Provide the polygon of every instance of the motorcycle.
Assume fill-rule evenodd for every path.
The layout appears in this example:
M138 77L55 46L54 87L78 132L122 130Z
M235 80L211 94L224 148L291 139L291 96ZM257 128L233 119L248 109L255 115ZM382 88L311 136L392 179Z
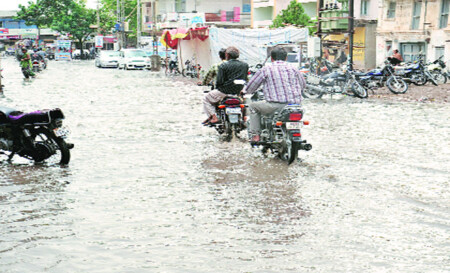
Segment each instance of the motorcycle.
M433 62L429 64L428 63L427 69L434 78L438 84L444 84L447 82L447 78L449 77L448 73L445 71L446 65L444 61L442 60L444 56L441 56Z
M170 59L168 58L167 57L164 61L165 70L165 74L166 76L173 75L179 75L180 73L178 66L178 63L176 62L173 63L173 67L171 69L170 64Z
M333 72L324 76L320 76L309 73L306 78L307 83L306 87L302 92L303 97L308 98L321 98L324 94L328 94L345 93L350 89L356 97L363 98L367 98L368 94L367 89L359 82L359 78L360 74L353 71L347 69L345 72Z
M420 55L418 60L412 63L405 66L395 66L395 76L401 76L405 82L410 82L418 86L425 85L429 81L436 86L438 85L434 78L427 69L424 63L423 56L424 55Z
M232 141L233 135L239 138L239 133L246 128L243 117L245 116L245 105L243 100L240 96L232 95L228 95L216 105L216 112L218 119L219 117L220 122L215 124L205 124L208 126L215 128L220 135L224 134L224 141ZM206 91L203 93L207 93L210 91Z
M187 60L185 63L185 67L186 66L182 71L182 75L185 77L189 76L192 78L199 78L200 74L201 66L200 64L195 65L194 60L194 58L191 62L191 60Z
M46 110L41 110L28 113L24 113L8 107L0 107L0 155L6 156L9 162L16 154L22 157L32 160L37 163L46 161L52 163L58 163L62 165L68 164L70 160L70 150L75 146L65 141L69 133L68 129L62 126L64 115L60 109Z
M391 92L395 94L401 94L405 93L408 89L408 84L400 77L394 75L394 69L389 61L385 61L385 66L381 69L375 69L370 71L366 73L363 73L359 76L361 85L368 89L373 90L382 87L386 85Z
M269 150L283 160L290 164L298 157L298 151L303 150L308 151L312 149L312 145L305 140L302 139L301 131L303 125L309 125L309 122L302 120L303 118L304 112L301 106L297 104L288 104L280 111L271 116L261 116L261 123L262 129L259 142L251 143L252 146L262 146L262 152L265 154ZM262 91L257 91L251 98L251 100L256 101L265 100Z
M42 57L36 53L34 53L31 55L32 67L33 72L38 72L42 70L41 65Z

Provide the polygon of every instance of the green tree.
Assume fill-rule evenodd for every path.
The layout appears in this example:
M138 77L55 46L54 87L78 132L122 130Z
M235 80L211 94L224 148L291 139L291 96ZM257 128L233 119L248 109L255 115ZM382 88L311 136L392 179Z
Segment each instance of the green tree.
M281 11L273 21L271 28L277 28L289 26L303 27L307 27L311 35L314 31L315 24L311 19L306 13L302 5L295 0L292 0L289 4L287 8Z
M95 31L89 27L96 23L96 11L85 7L85 0L38 0L35 2L29 1L27 6L19 5L19 11L15 19L24 20L27 25L37 25L39 28L44 27L48 27L61 33L66 34L70 34L78 44L79 48L83 50L83 42Z
M126 34L127 40L135 44L137 36L137 0L122 0L118 3L123 3L124 15L124 19L123 17L124 22L128 22L129 30ZM101 0L102 7L101 20L101 27L108 31L110 30L113 25L117 22L117 0Z

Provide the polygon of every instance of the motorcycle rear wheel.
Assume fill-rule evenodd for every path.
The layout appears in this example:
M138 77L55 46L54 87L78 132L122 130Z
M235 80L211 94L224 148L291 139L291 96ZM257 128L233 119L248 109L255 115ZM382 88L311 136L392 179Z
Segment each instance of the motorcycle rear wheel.
M297 143L292 141L292 137L286 133L285 138L283 141L281 150L278 154L279 158L287 162L289 166L297 157L298 155L298 145Z
M38 163L45 161L49 163L57 163L61 165L67 165L70 161L70 151L64 139L56 137L54 133L49 130L45 128L39 128L34 130L32 134L36 147L51 147L55 149L55 153L47 157L46 157L39 153L34 157L35 162Z
M418 86L422 86L426 84L427 82L427 78L423 73L422 75L418 75L418 80L414 81L412 81L414 85Z
M408 89L408 85L403 79L399 78L389 77L387 81L386 80L386 85L391 92L395 94L405 94Z

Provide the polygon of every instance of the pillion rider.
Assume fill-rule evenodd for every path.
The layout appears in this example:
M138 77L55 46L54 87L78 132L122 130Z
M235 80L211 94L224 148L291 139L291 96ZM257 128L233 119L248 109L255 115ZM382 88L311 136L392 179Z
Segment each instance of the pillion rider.
M220 65L218 68L216 83L216 88L219 90L211 90L203 99L204 110L208 118L202 124L214 124L220 122L215 111L215 105L228 95L239 95L244 85L235 84L234 80L247 80L248 72L249 67L247 63L237 60L239 57L239 50L235 47L227 47L225 54L227 61Z

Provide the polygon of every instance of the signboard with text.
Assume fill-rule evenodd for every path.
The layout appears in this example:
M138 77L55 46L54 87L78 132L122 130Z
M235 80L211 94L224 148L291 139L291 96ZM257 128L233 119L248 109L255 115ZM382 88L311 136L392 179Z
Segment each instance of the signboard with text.
M56 45L55 60L67 60L67 61L71 60L71 41L69 40L56 40Z
M103 36L95 36L95 47L98 48L103 48Z

